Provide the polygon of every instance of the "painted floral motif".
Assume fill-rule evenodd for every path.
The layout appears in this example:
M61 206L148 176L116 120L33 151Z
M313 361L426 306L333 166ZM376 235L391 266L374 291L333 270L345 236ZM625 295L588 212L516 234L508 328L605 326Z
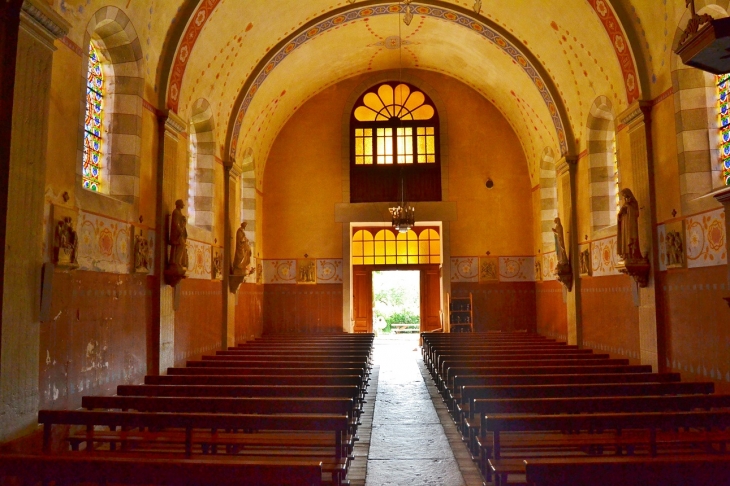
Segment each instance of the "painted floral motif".
M599 240L593 243L591 256L593 276L596 277L612 275L618 275L621 273L616 269L618 259L617 254L617 237L610 237L610 238Z
M499 273L500 281L507 282L530 281L535 281L535 272L534 257L499 257Z
M556 280L557 258L556 252L550 252L542 256L542 280L547 281Z
M477 282L479 279L479 259L475 257L463 257L459 258L451 258L451 282Z
M131 265L129 252L130 224L86 213L80 211L78 219L79 251L78 260L81 270L104 272L122 274L129 273Z
M343 260L339 259L317 259L317 283L328 284L339 284L343 282L342 273L342 266Z
M265 260L263 265L264 273L264 284L296 284L297 270L296 260Z
M212 249L211 245L187 239L188 265L188 269L186 273L186 277L193 279L203 279L210 280L212 275Z
M727 264L727 253L725 237L725 214L723 208L685 219L686 237L687 268L691 268L723 265Z

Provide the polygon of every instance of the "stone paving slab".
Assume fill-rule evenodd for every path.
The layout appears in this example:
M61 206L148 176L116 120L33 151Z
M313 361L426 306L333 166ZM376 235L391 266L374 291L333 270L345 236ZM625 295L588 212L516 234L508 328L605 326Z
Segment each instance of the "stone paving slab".
M387 424L374 426L372 434L369 456L369 460L378 459L453 459L454 455L440 423L428 425L395 425Z
M427 460L412 459L390 460L386 461L372 460L368 461L367 486L386 486L390 485L405 486L465 486L464 482L454 458L448 459Z

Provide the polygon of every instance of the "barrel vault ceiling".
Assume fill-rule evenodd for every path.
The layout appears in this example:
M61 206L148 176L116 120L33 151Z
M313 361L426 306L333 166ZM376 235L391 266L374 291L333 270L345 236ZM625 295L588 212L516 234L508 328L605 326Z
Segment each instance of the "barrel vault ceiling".
M512 125L526 153L533 185L539 183L539 158L546 146L558 153L579 152L585 148L585 126L592 101L603 95L611 101L615 115L637 98L649 99L670 86L666 71L678 18L684 13L684 0L565 0L414 1L408 6L394 2L367 0L47 0L75 26L68 39L81 46L90 17L104 5L115 5L126 13L143 44L147 99L161 109L170 108L184 119L190 118L192 104L203 97L212 106L221 158L239 157L244 153L253 153L259 176L274 139L288 119L308 99L337 82L359 74L399 68L436 71L464 82L492 102ZM409 26L402 21L408 9L414 16Z

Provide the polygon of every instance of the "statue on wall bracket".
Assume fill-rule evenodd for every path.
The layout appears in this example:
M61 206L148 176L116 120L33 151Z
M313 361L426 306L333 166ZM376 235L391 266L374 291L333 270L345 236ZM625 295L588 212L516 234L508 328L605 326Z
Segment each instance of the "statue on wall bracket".
M59 267L69 269L75 269L79 267L78 258L78 236L74 228L74 222L72 216L64 216L57 220L53 236L53 259L55 264Z
M573 273L569 258L566 249L564 238L563 226L559 217L555 217L554 222L556 225L552 230L554 234L554 238L557 260L557 264L555 272L556 278L560 283L564 285L569 292L572 291L573 281Z
M625 187L620 193L624 200L619 212L618 219L617 252L621 259L618 263L617 268L620 272L632 276L640 287L644 287L648 285L650 266L649 260L641 254L639 235L639 205L631 190Z
M169 285L175 287L182 279L186 278L186 273L188 266L187 241L187 218L181 213L184 206L183 201L179 199L175 203L175 207L170 218L168 241L170 247L168 261L164 272L165 282Z
M235 250L232 258L229 277L229 285L231 293L236 293L238 289L248 275L252 274L256 270L251 265L252 250L250 242L245 234L245 229L248 223L244 221L241 224L236 233L235 244Z
M133 269L134 273L139 273L148 274L151 267L150 252L150 241L147 235L147 230L144 228L132 226L133 233L132 240L134 250L133 261Z

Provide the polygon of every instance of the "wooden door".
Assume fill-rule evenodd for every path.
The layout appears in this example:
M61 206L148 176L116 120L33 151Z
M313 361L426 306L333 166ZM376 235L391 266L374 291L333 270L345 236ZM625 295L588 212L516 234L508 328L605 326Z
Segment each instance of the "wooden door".
M368 333L373 332L372 321L373 293L372 295L372 266L353 266L353 278L352 282L353 292L353 302L354 332Z
M421 301L421 332L427 332L439 329L441 328L441 291L440 272L439 265L425 265L421 267L420 287Z

